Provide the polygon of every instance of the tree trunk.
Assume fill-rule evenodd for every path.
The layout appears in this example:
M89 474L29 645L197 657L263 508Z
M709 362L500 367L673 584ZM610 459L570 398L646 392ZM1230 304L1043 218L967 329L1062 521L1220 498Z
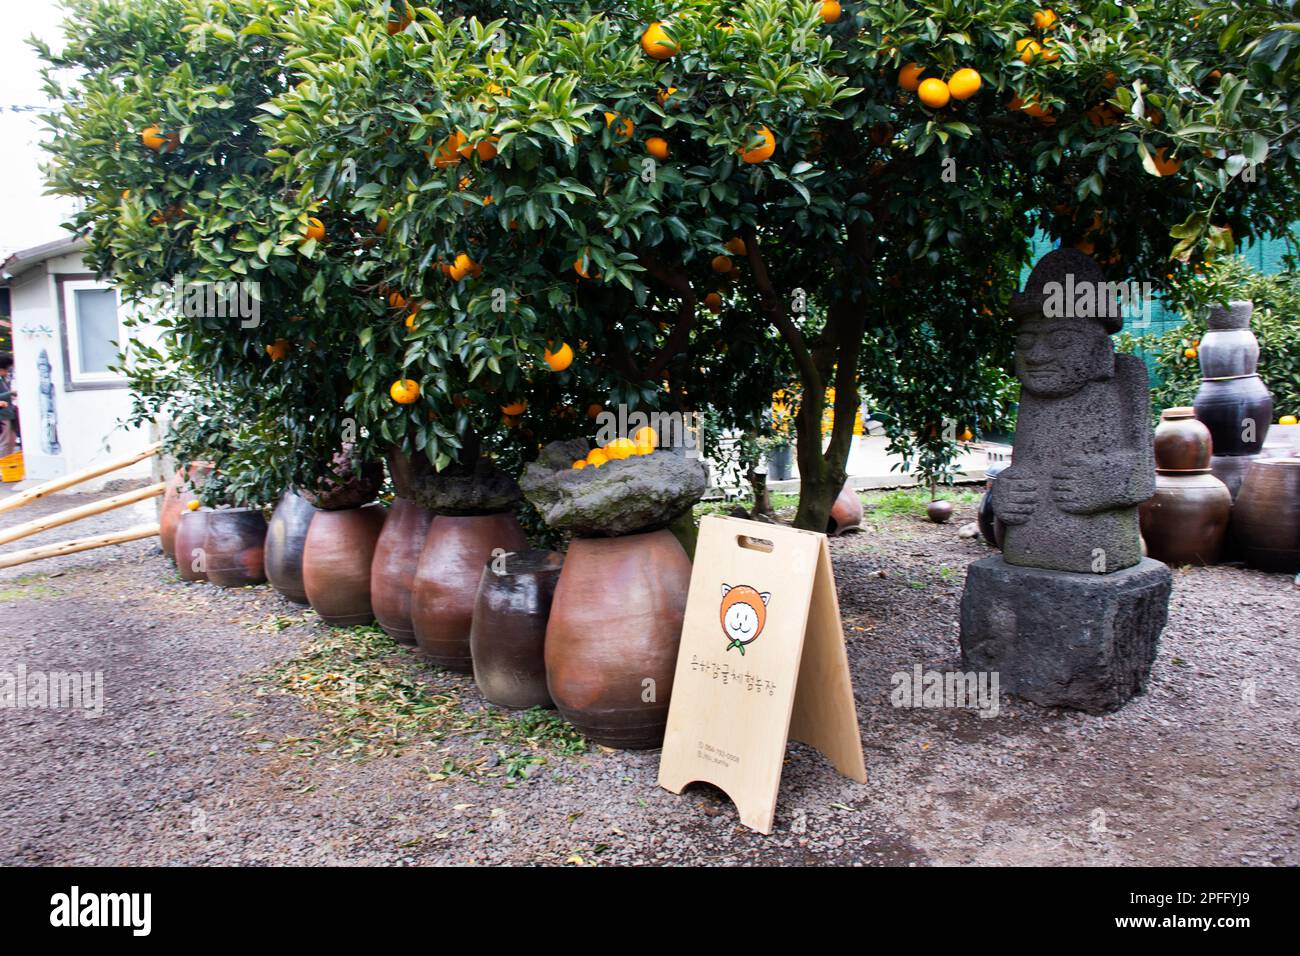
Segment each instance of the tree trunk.
M760 514L770 516L773 510L766 482L766 473L757 471L751 464L747 472L747 477L751 486L754 502L751 514L756 516Z

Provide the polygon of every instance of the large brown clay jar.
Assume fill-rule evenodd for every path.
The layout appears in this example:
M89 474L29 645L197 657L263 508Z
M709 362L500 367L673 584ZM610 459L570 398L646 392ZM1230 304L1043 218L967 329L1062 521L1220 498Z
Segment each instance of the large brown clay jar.
M518 709L553 706L547 686L544 649L547 626L553 596L563 563L563 556L555 552L534 550L509 554L489 560L483 570L472 620L470 641L475 681L486 700L500 706Z
M207 581L206 566L206 554L204 548L208 518L211 512L204 510L185 511L181 515L178 522L174 540L175 556L178 572L183 581Z
M265 582L264 555L267 523L260 509L239 508L215 510L209 513L204 544L209 582L221 587L240 587L259 584Z
M1265 570L1295 573L1300 569L1300 458L1261 458L1253 461L1244 479L1233 513L1233 536L1242 556L1250 566Z
M387 513L383 529L378 540L371 568L371 601L376 619L382 629L397 642L415 645L414 627L411 612L415 573L433 514L406 497L394 497Z
M308 529L318 510L295 491L291 490L283 495L273 514L267 530L264 561L267 578L276 591L292 602L304 605L309 604L303 580L303 555Z
M556 589L547 630L545 653L549 691L562 715L587 737L604 746L642 750L662 745L692 565L676 538L665 529L613 538L574 540L570 545Z
M848 531L860 528L864 513L861 499L848 482L846 481L835 501L828 521L827 534L834 536L840 535Z
M1156 492L1139 509L1140 527L1148 556L1171 565L1207 565L1222 559L1233 498L1226 485L1210 473L1212 442L1208 426L1197 420L1191 407L1175 407L1163 410L1154 438L1156 469Z
M167 483L159 516L160 532L160 544L164 553L175 559L175 536L181 514L188 510L189 502L197 500L195 493L195 486L200 485L213 468L209 463L196 463L178 470Z
M373 618L370 593L371 564L384 520L384 509L377 504L362 507L318 511L310 522L303 554L303 575L306 594L312 607L326 623L336 626L349 626L369 623Z
M527 539L512 512L462 516L437 515L430 525L415 573L411 613L416 643L423 655L434 664L456 672L473 673L470 645L471 624L483 567L496 550L506 552L527 550Z

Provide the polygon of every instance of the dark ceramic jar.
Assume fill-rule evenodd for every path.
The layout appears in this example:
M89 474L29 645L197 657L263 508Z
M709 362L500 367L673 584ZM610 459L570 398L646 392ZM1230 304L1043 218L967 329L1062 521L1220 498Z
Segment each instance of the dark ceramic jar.
M411 615L416 643L423 655L437 666L464 673L473 673L470 645L471 624L484 565L496 552L526 551L527 540L513 512L501 512L487 515L437 515L430 525L413 579Z
M1236 456L1260 453L1272 420L1273 404L1270 393L1257 374L1258 343L1250 325L1252 306L1250 302L1232 302L1228 306L1211 308L1207 331L1200 341L1199 355L1203 378L1194 402L1195 416L1207 426L1212 436L1213 452L1215 456Z
M182 580L191 581L207 581L206 556L204 548L208 518L212 512L205 510L184 510L178 520L174 539L175 555L178 571Z
M610 538L583 538L572 541L556 588L546 635L545 655L549 691L562 715L582 733L603 746L642 750L662 746L692 565L678 540L665 529Z
M486 699L500 706L517 709L554 706L547 687L544 646L553 594L562 568L563 556L555 552L533 550L502 555L487 562L482 574L471 625L470 645L475 681Z
M1161 420L1155 431L1154 448L1157 470L1165 472L1205 472L1209 467L1213 448L1210 430L1195 417L1195 411L1191 406L1165 408L1161 414Z
M1215 563L1222 558L1232 506L1232 496L1225 484L1210 473L1212 442L1208 428L1193 416L1192 408L1177 407L1164 410L1155 433L1156 493L1139 507L1140 528L1148 556L1171 565L1203 565Z
M312 607L326 623L336 626L349 626L370 623L373 619L370 595L371 563L384 520L384 510L378 504L363 507L318 511L310 522L303 554L303 575L306 594Z
M1300 570L1300 457L1262 458L1253 461L1243 481L1233 514L1233 536L1242 556L1249 565L1264 570L1277 571L1293 574Z
M209 513L204 546L207 562L207 577L210 582L221 587L240 587L259 584L265 582L264 553L267 523L260 509L238 508L215 510Z
M309 603L303 581L303 553L309 526L317 510L295 491L291 490L283 495L274 512L268 527L265 548L265 568L267 578L276 591L292 602L305 605Z

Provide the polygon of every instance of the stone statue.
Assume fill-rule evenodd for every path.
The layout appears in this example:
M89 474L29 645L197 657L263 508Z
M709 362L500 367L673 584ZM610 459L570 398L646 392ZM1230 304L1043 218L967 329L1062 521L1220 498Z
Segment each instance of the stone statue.
M58 434L58 421L56 405L56 392L52 379L52 366L46 350L42 349L38 356L38 379L37 390L39 398L40 419L43 452L50 455L60 455L62 450Z
M1104 275L1090 257L1068 248L1046 256L1029 276L1027 292L1014 296L1011 307L1017 320L1016 373L1023 386L1012 463L993 486L993 510L1006 526L1002 553L1009 564L1065 571L1107 573L1136 565L1142 558L1137 506L1155 494L1155 475L1146 368L1140 358L1116 354L1109 336L1123 325L1117 302L1094 296L1096 315L1051 314L1076 312L1072 298L1056 292L1084 287L1104 288Z
M1172 577L1166 565L1142 556L1137 507L1156 491L1146 368L1137 357L1115 354L1109 335L1122 327L1120 304L1097 264L1075 249L1061 249L1046 255L1032 271L1025 291L1012 298L1012 310L1018 324L1016 372L1023 386L1011 464L992 483L993 509L1004 529L1003 554L970 564L961 606L961 646L967 670L997 672L1006 691L1044 705L1071 707L1097 713L1114 710L1144 688L1167 616Z

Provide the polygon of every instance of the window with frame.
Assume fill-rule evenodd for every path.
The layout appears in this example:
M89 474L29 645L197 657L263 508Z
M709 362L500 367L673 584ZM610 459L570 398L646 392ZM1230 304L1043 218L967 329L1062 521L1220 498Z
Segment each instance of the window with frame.
M120 385L125 383L124 377L109 368L118 361L119 345L122 336L117 293L114 288L92 280L75 279L62 281L64 327L67 347L67 379L70 386Z

